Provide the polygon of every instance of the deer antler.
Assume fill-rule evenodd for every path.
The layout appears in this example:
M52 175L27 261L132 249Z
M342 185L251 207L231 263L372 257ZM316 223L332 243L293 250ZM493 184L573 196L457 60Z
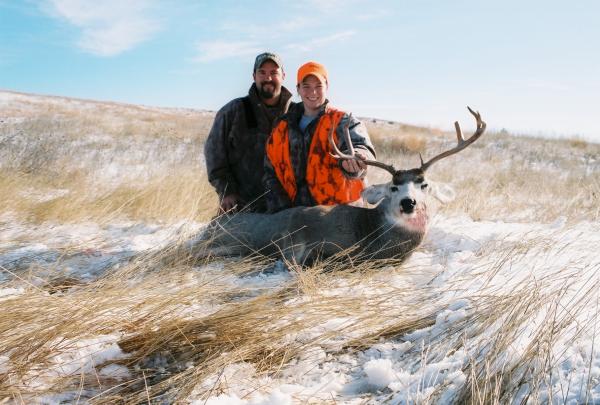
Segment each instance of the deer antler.
M359 160L363 162L368 165L378 167L387 171L393 175L397 172L394 167L374 160L362 159L356 155L352 144L350 135L349 131L349 127L352 116L351 113L347 122L344 126L343 131L343 136L349 152L348 154L341 152L337 146L333 138L333 134L335 130L333 125L328 135L329 144L334 153L330 153L330 155L337 159L346 159Z
M476 119L477 129L466 141L464 138L458 121L455 122L455 127L457 135L457 146L434 157L425 163L423 161L421 156L421 169L425 171L434 163L444 158L452 155L466 148L478 139L484 132L487 124L482 120L479 112L475 112L468 105L467 107L470 112Z

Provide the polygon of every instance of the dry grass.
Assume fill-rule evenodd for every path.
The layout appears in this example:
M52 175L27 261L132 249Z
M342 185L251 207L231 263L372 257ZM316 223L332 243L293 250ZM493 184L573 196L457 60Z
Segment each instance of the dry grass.
M102 224L124 219L142 222L163 222L172 223L184 220L206 222L216 214L216 210L217 198L207 181L202 169L194 166L171 167L168 172L144 181L107 187L106 185L96 185L84 174L76 172L57 178L50 178L46 176L8 172L0 180L0 202L6 210L29 222L36 223L50 222L67 223L94 221Z
M584 220L597 221L600 217L600 144L586 143L573 148L571 141L516 137L503 133L489 133L458 156L442 160L429 170L429 180L451 185L456 193L456 199L441 209L448 214L466 214L477 220L534 221L551 222L563 216L572 222ZM396 151L380 147L379 160L393 164L397 168L410 168L419 166L419 155L405 149ZM425 148L419 152L425 160L455 145L455 134L448 133L441 136L434 134L428 136ZM386 174L374 169L369 176L371 184L388 181Z
M551 380L553 366L561 359L552 346L595 331L596 315L583 322L578 315L598 305L598 269L575 263L554 274L509 277L513 268L533 260L549 264L548 250L553 247L549 241L492 241L469 260L476 271L437 284L430 264L377 263L350 264L335 258L302 270L288 262L290 277L275 285L258 283L237 284L241 278L272 267L265 258L194 264L181 245L191 236L182 231L167 248L131 259L89 283L61 276L61 260L72 252L65 252L55 261L56 272L40 283L38 269L12 270L3 287L24 288L24 293L0 301L0 402L28 403L58 393L65 402L120 403L170 403L194 398L200 401L236 389L247 397L269 386L265 379L289 376L295 364L317 346L331 356L354 356L380 342L396 342L414 331L427 331L449 304L449 297L470 290L467 316L448 325L443 334L426 332L423 345L413 345L401 355L404 363L423 370L441 354L466 353L469 360L460 367L467 381L455 391L454 403L508 403L518 399L540 404L548 400L537 396ZM7 115L23 118L0 127L0 205L14 216L35 225L48 223L109 222L125 219L169 223L207 220L213 215L217 200L207 181L200 156L211 117L194 111L167 111L106 103L23 99L7 110ZM432 179L453 185L458 198L441 209L446 215L466 214L477 220L552 221L563 216L570 221L599 221L599 145L575 141L548 141L490 133L458 158L446 159L430 170ZM418 164L418 152L430 157L455 141L451 133L372 121L368 126L381 160L403 168ZM80 363L81 344L102 337L120 346L128 355L116 362L128 368L131 377L121 380L103 375L104 363ZM414 403L435 403L448 387L439 386ZM241 364L253 368L252 378L241 377L227 370ZM306 395L295 398L300 402L336 403L336 399ZM523 278L512 291L502 289L504 279ZM385 398L386 393L362 393L366 401ZM305 361L317 369L324 360L309 358ZM529 398L518 397L525 384L530 388ZM386 180L383 173L371 172L372 179ZM2 356L10 361L10 370L3 369ZM586 393L599 382L590 380ZM399 402L392 392L386 400ZM326 322L342 319L332 328Z
M377 151L381 151L385 154L392 155L403 154L412 155L422 153L426 150L428 139L434 138L441 135L441 131L433 129L428 129L406 125L372 120L365 122L372 141Z
M95 282L50 295L37 287L14 299L3 301L5 313L0 322L0 334L6 347L10 347L11 373L0 387L0 398L29 398L32 394L73 392L99 403L171 402L183 402L191 395L201 401L247 382L223 377L224 370L235 363L252 366L256 376L285 376L289 362L318 345L332 354L355 353L383 340L398 339L407 333L429 327L446 307L444 295L453 290L460 291L482 280L487 281L471 299L469 315L447 327L444 334L428 336L426 351L451 354L461 351L468 353L470 360L463 368L467 381L455 400L460 403L503 403L517 396L522 384L533 384L532 393L548 382L547 371L558 359L551 349L554 343L582 334L593 333L594 323L581 323L575 315L596 304L599 279L593 275L598 269L568 268L543 280L526 277L513 292L498 291L493 278L536 250L544 254L538 242L486 247L496 252L494 263L484 254L477 260L481 270L472 277L455 280L441 289L429 283L416 288L411 281L424 269L407 267L392 270L384 277L368 268L340 266L329 272L319 265L305 270L290 266L294 277L273 289L258 285L241 290L227 282L227 276L255 272L260 263L249 261L228 262L223 270L198 272L183 261L163 266L159 255L145 257ZM58 355L77 351L77 343L85 339L116 334L123 337L115 340L130 356L120 362L131 370L131 379L113 382L100 374L103 364L60 378L51 373L59 365L70 367ZM423 347L416 345L402 355L405 362L428 366ZM594 279L574 301L567 293L590 275ZM533 322L536 326L521 351L513 348ZM385 284L391 275L407 280L404 289ZM323 328L323 320L346 319L334 329ZM355 292L332 295L327 292L340 288ZM35 390L34 381L44 381L49 384ZM262 387L250 385L249 391ZM125 279L128 293L123 294ZM202 308L216 308L206 313Z
M75 222L87 219L102 222L119 217L142 221L154 220L173 221L192 218L206 222L215 213L203 208L213 206L216 199L207 182L202 159L203 143L212 122L212 114L198 111L157 109L109 103L86 102L81 100L46 98L38 99L24 96L7 107L5 114L17 117L0 125L0 204L7 210L36 223L47 221Z
M27 393L30 381L51 368L52 360L57 354L74 350L77 340L118 332L127 336L118 344L133 356L124 362L136 370L134 379L99 396L98 401L110 403L118 399L127 402L144 401L146 394L155 399L167 394L168 401L183 399L194 391L201 399L219 390L218 386L197 387L198 383L223 369L226 365L242 361L254 364L258 373L273 372L315 344L339 346L336 340L341 333L357 334L357 328L366 331L349 346L357 347L412 328L426 326L432 322L417 315L420 307L427 304L427 295L422 295L419 302L413 303L409 294L403 294L406 305L399 314L397 304L404 299L397 291L372 296L370 305L365 307L362 296L326 297L320 291L336 285L344 279L361 287L378 284L371 274L340 268L324 274L319 267L300 272L295 280L270 292L259 285L255 290L238 291L219 281L225 274L202 274L179 264L171 268L152 268L159 262L157 257L147 258L97 282L70 291L68 295L48 295L36 289L17 299L3 302L8 316L2 319L0 330L8 347L14 347L10 357L14 365L11 379L18 382L0 388L0 396L14 395L21 390ZM352 318L341 330L315 334L299 339L289 338L312 329L318 329L324 319L341 316ZM43 392L60 392L78 387L79 375L72 378L54 380ZM255 270L257 264L252 262L231 263L226 271L240 274ZM217 312L202 316L195 315L187 308L223 303ZM85 382L86 388L102 393L103 382L90 377ZM133 274L136 279L129 283L127 296L122 296L122 282ZM16 331L11 327L17 319L31 326L26 330ZM161 364L161 371L151 365L164 354L168 356ZM397 310L383 318L379 312L384 308ZM169 284L164 286L165 274L169 274ZM143 378L150 380L147 393ZM181 364L194 364L191 368L181 368ZM236 300L231 300L231 294L238 296ZM41 364L48 369L37 370ZM44 306L44 311L32 310Z

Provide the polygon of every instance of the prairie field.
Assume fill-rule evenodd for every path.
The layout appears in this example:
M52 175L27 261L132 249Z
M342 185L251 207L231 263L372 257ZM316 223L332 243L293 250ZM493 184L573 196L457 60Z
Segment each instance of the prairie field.
M115 403L266 404L523 404L600 404L600 254L600 145L578 139L546 139L489 131L468 149L433 166L429 179L454 192L455 198L445 205L431 201L432 220L424 243L405 262L357 263L338 257L306 267L268 257L192 260L181 247L204 229L217 212L218 200L206 177L203 146L215 113L210 111L159 108L0 91L0 404ZM420 153L425 158L455 145L455 133L363 117L381 161L399 168L417 167ZM457 118L468 135L475 124L463 106L456 106ZM372 184L389 181L387 173L369 168L368 181Z

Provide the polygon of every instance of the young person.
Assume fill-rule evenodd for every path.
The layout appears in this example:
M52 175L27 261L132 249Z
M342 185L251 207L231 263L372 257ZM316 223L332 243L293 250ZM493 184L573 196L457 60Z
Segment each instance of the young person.
M343 135L344 127L348 126L351 141L356 153L362 159L375 159L375 152L364 124L347 113L332 107L327 98L329 83L327 70L322 64L312 61L306 63L299 68L297 75L297 90L302 102L294 105L281 118L267 141L263 181L266 192L267 210L271 213L295 206L305 206L345 204L358 200L363 189L367 166L360 160L345 159L339 160L331 156L328 135L333 127L336 144L341 151L347 150Z

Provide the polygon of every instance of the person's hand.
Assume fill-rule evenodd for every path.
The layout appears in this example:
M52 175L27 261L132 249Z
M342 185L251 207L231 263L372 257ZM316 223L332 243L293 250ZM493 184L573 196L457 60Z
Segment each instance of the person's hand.
M234 211L239 209L244 205L244 201L238 194L235 193L224 196L220 204L220 208L221 212L226 212L234 210Z
M354 175L361 173L367 169L367 164L363 161L367 159L364 155L358 152L355 152L355 156L359 159L346 159L342 160L341 164L343 169L347 172Z

